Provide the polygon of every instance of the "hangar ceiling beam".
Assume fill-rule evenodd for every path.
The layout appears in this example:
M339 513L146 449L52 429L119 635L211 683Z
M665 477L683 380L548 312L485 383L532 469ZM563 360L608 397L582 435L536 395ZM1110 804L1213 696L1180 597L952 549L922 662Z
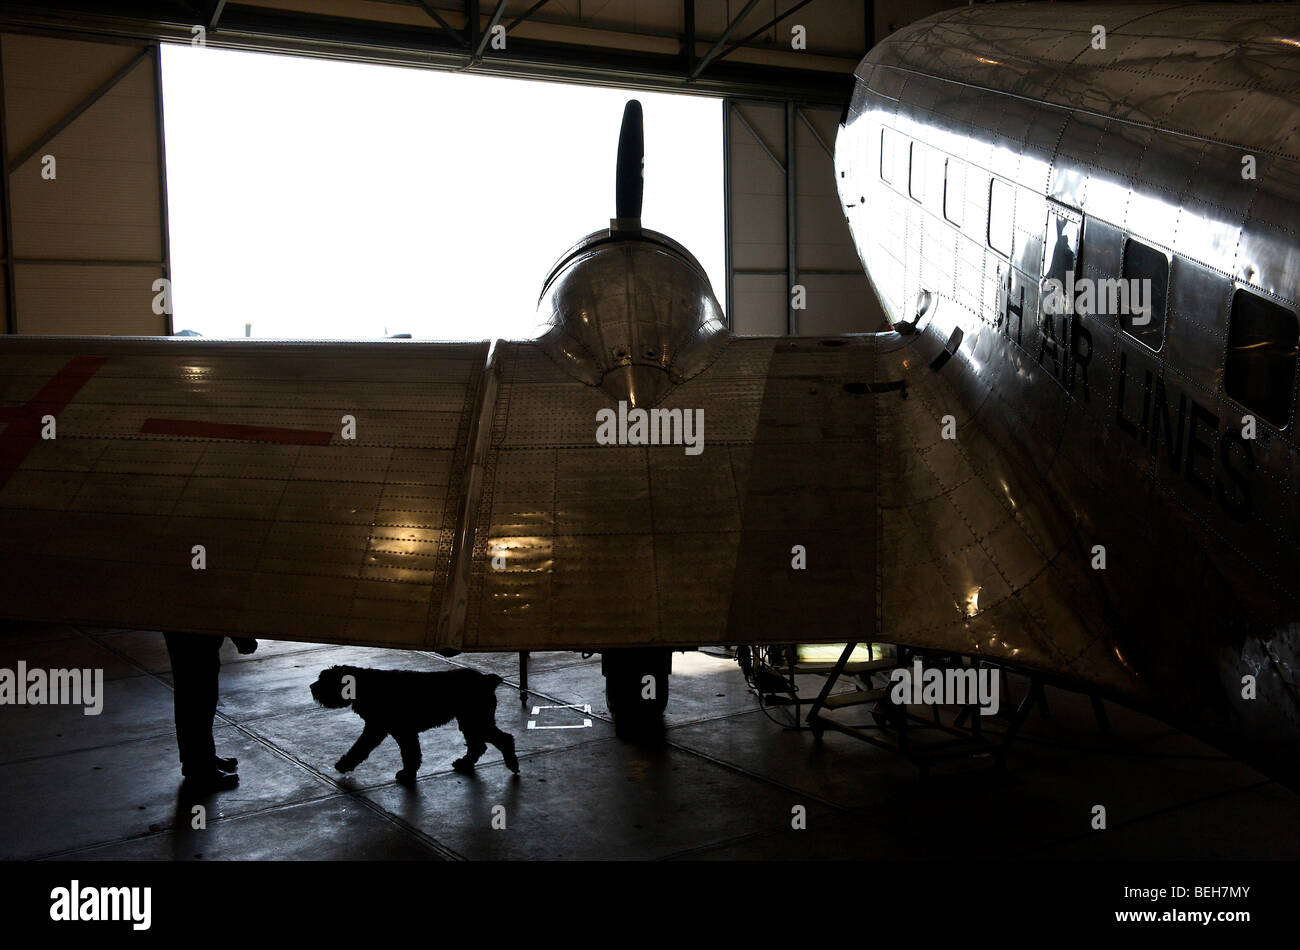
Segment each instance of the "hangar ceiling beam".
M760 0L749 0L741 11L727 26L715 44L710 50L699 62L691 72L691 78L697 78L700 74L718 55L719 51L725 44L741 21L756 7Z
M516 27L530 18L539 10L550 2L550 0L537 0L526 11L518 16L507 25L507 33L513 31Z
M741 40L734 43L714 58L715 62L729 55L733 52L749 43L814 0L800 0L794 5Z
M684 52L685 67L688 74L694 69L696 52L695 48L696 42L696 24L694 0L683 0Z
M212 11L208 19L208 29L215 30L218 26L226 5L226 0L214 0Z
M469 43L459 31L455 30L439 12L425 0L416 0L417 4L449 35L463 48L469 48Z
M465 14L467 21L467 37L471 49L478 49L479 27L480 5L479 0L465 0Z
M520 17L502 9L500 23L509 22L509 51L472 60L488 17L480 14L481 0L407 0L391 3L331 0L327 13L316 12L297 0L226 1L217 28L205 38L208 46L477 72L493 75L606 85L654 91L673 91L710 96L843 106L851 93L853 69L864 50L824 26L817 27L818 49L807 53L763 45L738 48L719 61L744 24L741 17L726 23L712 4L706 8L690 0L695 16L689 18L675 0L662 0L655 17L636 23L600 11L575 20L552 7L539 17L546 4L531 0ZM110 6L85 0L0 0L0 28L69 38L192 43L194 26L211 22L212 0L168 4L153 0L123 0ZM824 0L813 7L823 23L834 22L840 11L853 18L863 15L857 0ZM696 52L701 41L712 47L707 64ZM763 0L747 0L739 9L753 12Z
M110 91L150 55L153 47L143 47L139 53L48 128L8 163L8 170L10 174L32 157Z
M490 20L487 28L481 35L474 54L476 59L481 58L490 39L494 28L498 25L507 5L507 0L498 0L495 10Z

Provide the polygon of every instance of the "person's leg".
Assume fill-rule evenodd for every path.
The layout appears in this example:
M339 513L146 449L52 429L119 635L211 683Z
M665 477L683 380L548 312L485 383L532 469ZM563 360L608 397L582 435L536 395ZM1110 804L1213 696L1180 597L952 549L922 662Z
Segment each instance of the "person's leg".
M212 730L218 698L219 654L222 638L202 634L164 633L172 665L177 741L183 776L206 778L216 773L216 758Z

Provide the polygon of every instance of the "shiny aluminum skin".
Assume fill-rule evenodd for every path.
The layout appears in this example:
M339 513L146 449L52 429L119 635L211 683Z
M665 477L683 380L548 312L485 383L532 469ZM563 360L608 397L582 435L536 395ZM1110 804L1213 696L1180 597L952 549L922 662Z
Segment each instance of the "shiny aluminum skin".
M671 388L703 371L725 340L722 312L701 266L684 247L662 234L633 226L594 232L564 255L545 281L537 308L543 323L542 348L571 376L635 407L655 406Z
M1224 371L1232 293L1242 289L1300 313L1300 12L1295 4L1160 6L996 4L941 13L891 35L859 64L857 90L836 147L837 183L862 261L892 321L916 354L911 379L934 378L949 396L959 445L983 483L1000 487L1005 504L1086 591L1063 618L1056 609L1078 591L1056 588L1057 605L1021 599L1033 629L1058 638L1080 624L1099 631L1130 678L1118 691L1294 780L1300 771L1300 486L1294 405L1279 425L1259 417L1257 438L1237 437L1250 410L1225 393ZM1087 279L1119 277L1125 238L1162 250L1171 261L1163 344L1148 347L1120 328L1114 315L1044 313L1039 282L1062 259ZM970 510L954 496L950 505L911 508L919 532L893 555L883 551L884 638L894 622L887 603L928 565L965 565L975 590L984 578L1003 574L1004 554L992 537L964 549ZM881 162L898 143L921 143L920 156L964 163L964 195L914 196L902 159L886 183ZM1007 257L991 249L987 227L992 176L1014 195L1014 242ZM972 642L966 651L1006 656L1005 646ZM968 448L984 441L1001 444L993 454ZM943 350L952 351L937 371L928 365ZM1105 49L1094 44L1098 24L1106 28Z

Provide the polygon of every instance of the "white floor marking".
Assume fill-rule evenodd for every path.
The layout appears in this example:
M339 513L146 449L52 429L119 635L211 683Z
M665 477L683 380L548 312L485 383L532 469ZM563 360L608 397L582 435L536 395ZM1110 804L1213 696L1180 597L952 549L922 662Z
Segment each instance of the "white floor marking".
M588 715L592 712L590 704L564 704L562 705L545 705L533 706L532 715L539 716L542 710L557 709L571 709L578 710ZM592 727L592 719L584 718L582 724L539 726L535 720L528 720L527 729L532 730L555 729L579 729Z
M538 726L535 720L529 720L527 724L527 729L532 730L539 730L550 729L554 730L563 729L579 729L592 727L592 719L584 719L583 724L544 726Z

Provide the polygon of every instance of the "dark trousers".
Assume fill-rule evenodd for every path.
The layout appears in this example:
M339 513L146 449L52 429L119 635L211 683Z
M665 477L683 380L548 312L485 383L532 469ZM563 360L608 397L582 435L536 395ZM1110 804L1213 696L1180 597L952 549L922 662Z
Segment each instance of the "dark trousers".
M183 775L198 775L210 772L214 769L215 749L212 730L218 699L219 653L223 639L219 636L168 632L164 634L172 668L174 691L174 707L178 749Z

